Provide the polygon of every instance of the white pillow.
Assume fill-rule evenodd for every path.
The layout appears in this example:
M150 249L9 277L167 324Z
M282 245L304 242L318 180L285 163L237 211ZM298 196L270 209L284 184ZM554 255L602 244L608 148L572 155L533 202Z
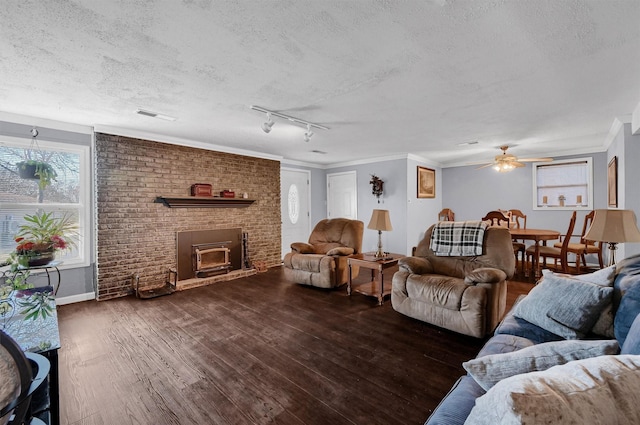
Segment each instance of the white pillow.
M514 375L536 371L541 371L557 365L564 364L570 361L605 355L616 354L620 351L617 340L611 340L570 340L541 343L512 352L487 355L462 363L465 369L483 389L487 390L500 381Z
M570 362L564 365L556 366L545 371L516 375L499 382L484 395L477 399L474 407L465 421L465 425L555 424L570 425L599 425L603 424L634 425L640 424L640 355L618 355L616 356L603 356Z

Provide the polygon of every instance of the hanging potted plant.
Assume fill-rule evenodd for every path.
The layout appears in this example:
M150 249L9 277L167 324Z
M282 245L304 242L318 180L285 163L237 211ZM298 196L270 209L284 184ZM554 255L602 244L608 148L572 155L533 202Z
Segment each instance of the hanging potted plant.
M18 232L15 238L17 245L15 252L11 254L14 264L25 268L45 265L54 260L57 251L69 249L75 245L72 237L77 234L77 226L70 215L65 213L62 217L54 217L54 212L48 212L40 211L33 215L25 215L24 219L26 223L18 227Z
M28 179L39 180L39 188L43 190L57 179L57 174L51 165L45 162L34 160L26 160L17 163L16 165L19 176L24 179Z
M28 152L27 159L21 161L16 164L17 170L19 177L26 179L38 180L39 190L43 190L57 179L57 174L54 168L48 163L42 160L31 159L32 154L39 156L43 159L45 158L44 154L40 150L37 141L38 130L34 127L31 131L32 138L31 145Z

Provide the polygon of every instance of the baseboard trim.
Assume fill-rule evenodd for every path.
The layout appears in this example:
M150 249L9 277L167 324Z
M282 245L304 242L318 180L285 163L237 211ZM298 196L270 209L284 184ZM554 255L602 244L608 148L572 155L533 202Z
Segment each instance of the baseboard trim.
M66 297L56 298L56 304L57 306L74 303L92 300L96 299L95 298L95 293L91 292L90 293L86 293L69 296Z

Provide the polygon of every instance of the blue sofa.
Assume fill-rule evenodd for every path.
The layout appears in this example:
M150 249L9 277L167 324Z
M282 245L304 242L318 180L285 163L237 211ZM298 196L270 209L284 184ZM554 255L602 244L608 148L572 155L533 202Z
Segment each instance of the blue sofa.
M613 323L613 331L620 347L620 354L640 354L640 254L623 260L616 265L614 278L612 299ZM477 355L476 359L484 356L501 353L508 353L538 344L551 341L560 341L564 338L518 317L513 315L515 307L508 312L491 337ZM467 374L458 379L452 388L426 421L425 425L445 425L464 424L475 404L477 398L483 396L486 392L471 375ZM602 339L601 336L587 335L587 339Z

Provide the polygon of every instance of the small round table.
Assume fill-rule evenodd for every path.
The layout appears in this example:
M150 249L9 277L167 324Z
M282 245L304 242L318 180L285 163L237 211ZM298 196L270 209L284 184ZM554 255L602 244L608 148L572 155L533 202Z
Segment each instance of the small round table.
M60 260L55 260L40 266L30 266L28 267L18 266L18 270L44 270L46 273L48 282L48 286L54 287L51 283L51 275L48 269L54 269L57 274L57 281L58 279L57 285L55 285L54 296L57 295L58 290L60 286L61 280L61 275L58 266L64 262Z
M532 263L532 268L534 272L534 277L540 277L539 251L539 245L540 241L554 240L560 238L560 232L554 230L540 229L534 229L528 228L522 229L512 228L508 230L514 240L522 239L525 240L533 240L535 244L535 254ZM528 276L528 272L525 267L525 276Z

